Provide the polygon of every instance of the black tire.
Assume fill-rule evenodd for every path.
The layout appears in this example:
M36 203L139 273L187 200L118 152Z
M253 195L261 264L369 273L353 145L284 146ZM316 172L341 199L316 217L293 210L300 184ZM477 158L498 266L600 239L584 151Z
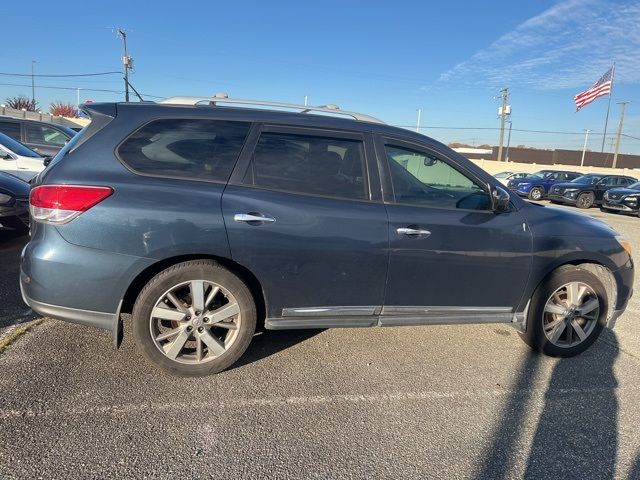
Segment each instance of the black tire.
M540 187L536 186L531 189L528 194L528 198L531 200L536 201L541 201L544 196L544 191L542 187Z
M583 209L587 209L592 207L595 201L595 195L591 192L586 192L578 195L576 202L576 207Z
M29 227L18 217L13 216L11 217L0 217L0 223L2 226L10 228L20 234L25 234L29 232Z
M570 357L580 354L591 346L597 339L606 325L606 321L609 305L606 290L601 281L590 271L574 266L563 266L551 273L538 287L532 297L527 318L526 334L521 335L523 339L532 349L554 357ZM544 332L544 323L543 318L546 302L556 290L569 282L581 282L590 286L597 296L600 306L599 314L595 326L588 336L580 343L574 346L561 347L554 344L548 339Z
M256 326L256 307L254 299L247 285L233 273L211 260L195 260L177 264L159 273L149 281L139 294L133 309L133 333L135 341L145 357L153 364L169 373L181 376L203 376L221 372L236 362L246 350L252 339ZM238 304L242 320L237 330L237 335L233 343L220 355L200 364L186 364L172 359L162 353L152 337L150 325L152 310L163 294L176 285L195 280L205 280L221 285L233 295Z

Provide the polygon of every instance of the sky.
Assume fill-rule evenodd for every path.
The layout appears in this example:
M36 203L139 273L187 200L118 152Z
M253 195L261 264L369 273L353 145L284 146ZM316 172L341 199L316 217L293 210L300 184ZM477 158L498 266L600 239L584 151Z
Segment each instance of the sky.
M605 151L611 151L620 116L620 101L628 101L620 152L640 154L640 0L498 1L464 2L386 1L199 1L165 2L67 0L61 3L31 0L26 13L24 2L10 2L3 7L5 46L0 52L0 73L30 74L33 60L36 74L54 75L120 71L121 44L113 29L119 27L128 30L128 44L135 68L129 80L146 99L180 95L210 95L225 90L231 97L302 103L307 95L310 104L335 104L344 109L366 112L396 126L416 126L417 109L421 109L421 132L442 141L497 145L499 136L498 97L501 88L509 86L512 128L510 144L544 148L582 149L585 129L590 129L588 149L601 151L608 98L601 98L576 113L572 96L592 86L616 61L616 69ZM117 101L123 99L121 76L114 74L94 77L36 78L36 98L43 111L56 99L75 103L79 87L81 101ZM0 75L0 100L19 94L31 96L30 77Z

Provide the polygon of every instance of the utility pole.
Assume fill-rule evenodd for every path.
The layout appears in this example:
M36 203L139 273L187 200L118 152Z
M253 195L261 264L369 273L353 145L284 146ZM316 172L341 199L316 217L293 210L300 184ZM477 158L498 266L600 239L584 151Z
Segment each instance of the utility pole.
M616 140L615 147L615 151L613 161L612 168L616 168L617 162L618 153L619 153L620 140L623 128L624 119L626 107L629 102L627 101L617 103L621 106L621 113Z
M80 92L81 88L76 88L77 94L77 103L76 108L79 112L80 96Z
M421 113L422 108L418 108L417 111L417 115L416 132L419 133L420 133L420 129Z
M32 102L34 109L36 104L35 99L35 84L34 77L35 79L34 70L36 61L32 59L31 72L31 77L32 97Z
M304 98L304 106L308 106L308 95L305 95Z
M123 69L123 73L125 88L125 101L129 103L129 83L128 76L129 70L133 68L133 59L128 55L127 46L127 33L125 29L119 28L118 27L117 32L118 37L122 40L123 46L123 54L122 59Z
M583 148L582 156L580 165L581 167L584 166L584 162L587 144L590 131L589 129L585 129L585 138Z
M507 86L506 88L502 89L497 99L502 99L502 106L499 108L498 113L500 117L501 122L500 129L500 135L498 155L497 161L502 161L502 155L504 139L504 134L506 118L508 114L507 111L509 110L510 115L510 107L508 104L509 94L509 90Z

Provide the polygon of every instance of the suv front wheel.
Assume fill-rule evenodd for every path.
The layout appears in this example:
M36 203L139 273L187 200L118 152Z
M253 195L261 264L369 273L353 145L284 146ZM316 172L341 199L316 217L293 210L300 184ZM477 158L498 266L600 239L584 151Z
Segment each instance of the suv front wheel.
M593 273L575 266L563 266L554 271L537 289L532 298L527 320L527 329L523 337L526 343L536 350L551 356L570 357L582 353L599 337L605 325L608 308L608 300L605 288L602 283Z
M256 323L256 309L254 300L249 289L241 279L215 262L206 260L199 260L180 263L164 270L151 279L139 294L133 309L133 332L136 343L141 349L143 354L155 365L171 373L186 376L202 376L220 372L236 362L247 348L254 334Z

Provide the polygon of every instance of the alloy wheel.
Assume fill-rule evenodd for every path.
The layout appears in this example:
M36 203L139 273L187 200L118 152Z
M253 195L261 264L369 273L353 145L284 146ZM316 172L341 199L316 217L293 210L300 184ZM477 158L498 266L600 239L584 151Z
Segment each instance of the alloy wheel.
M156 301L149 320L150 332L155 345L165 356L174 361L189 364L200 364L213 360L226 352L236 340L241 322L240 307L234 296L223 286L206 280L192 280L174 286L168 290Z
M567 348L573 347L585 341L593 331L598 321L600 313L600 302L593 288L582 282L574 281L561 286L550 296L545 305L543 315L543 330L547 340L558 347Z
M531 198L534 200L540 200L542 197L542 193L540 189L538 188L534 188L531 192Z

